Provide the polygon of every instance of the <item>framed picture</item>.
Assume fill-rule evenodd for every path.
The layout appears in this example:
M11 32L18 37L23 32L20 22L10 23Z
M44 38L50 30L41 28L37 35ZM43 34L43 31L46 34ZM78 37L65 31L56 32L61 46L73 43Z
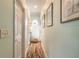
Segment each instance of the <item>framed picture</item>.
M45 27L45 13L42 18L42 22L41 20L42 23L42 26Z
M61 21L60 19L61 23L63 23L68 22L76 20L79 20L79 0L59 0L61 1L60 4L60 12L61 12L60 14L61 18L60 16Z
M73 11L75 12L79 12L79 0L74 0L73 3Z
M53 3L51 3L47 9L46 14L46 26L48 27L53 26Z

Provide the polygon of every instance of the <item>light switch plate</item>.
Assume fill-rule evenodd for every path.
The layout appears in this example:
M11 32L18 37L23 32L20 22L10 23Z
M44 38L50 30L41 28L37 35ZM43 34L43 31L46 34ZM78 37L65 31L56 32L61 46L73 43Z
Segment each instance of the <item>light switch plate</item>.
M0 39L1 37L1 28L0 30Z
M0 28L0 38L6 38L8 35L8 30L6 28L2 28L1 30Z

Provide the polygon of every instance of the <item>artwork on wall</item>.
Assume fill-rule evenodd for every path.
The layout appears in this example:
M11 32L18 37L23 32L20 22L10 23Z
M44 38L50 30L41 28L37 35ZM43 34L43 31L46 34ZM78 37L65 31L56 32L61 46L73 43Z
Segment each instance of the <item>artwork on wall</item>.
M45 27L45 13L42 18L42 26Z
M61 0L60 7L61 7L60 10L61 14L60 12L61 19L61 23L70 22L70 21L79 20L79 0Z
M74 0L73 2L74 12L79 12L79 0Z
M45 19L46 23L45 23L47 27L53 26L53 4L52 2L46 11L46 17L45 15L46 18Z

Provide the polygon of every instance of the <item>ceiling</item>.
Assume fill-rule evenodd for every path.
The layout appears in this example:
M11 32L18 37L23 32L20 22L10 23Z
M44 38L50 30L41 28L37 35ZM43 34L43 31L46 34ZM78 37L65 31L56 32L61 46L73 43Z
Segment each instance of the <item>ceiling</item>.
M33 18L41 15L40 14L42 8L45 3L46 0L27 0L27 4L29 8L31 17L33 17ZM37 6L37 8L34 7Z

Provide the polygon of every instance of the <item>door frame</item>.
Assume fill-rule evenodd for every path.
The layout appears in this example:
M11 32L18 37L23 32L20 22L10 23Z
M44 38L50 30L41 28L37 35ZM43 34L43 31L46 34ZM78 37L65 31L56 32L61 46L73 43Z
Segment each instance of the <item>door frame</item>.
M20 0L14 0L13 1L13 58L15 58L15 7L16 1L18 2L20 7L21 7L22 11L22 21L21 25L22 23L22 29L21 27L22 33L21 37L22 35L21 41L22 45L21 43L21 57L24 58L25 56L25 10Z

